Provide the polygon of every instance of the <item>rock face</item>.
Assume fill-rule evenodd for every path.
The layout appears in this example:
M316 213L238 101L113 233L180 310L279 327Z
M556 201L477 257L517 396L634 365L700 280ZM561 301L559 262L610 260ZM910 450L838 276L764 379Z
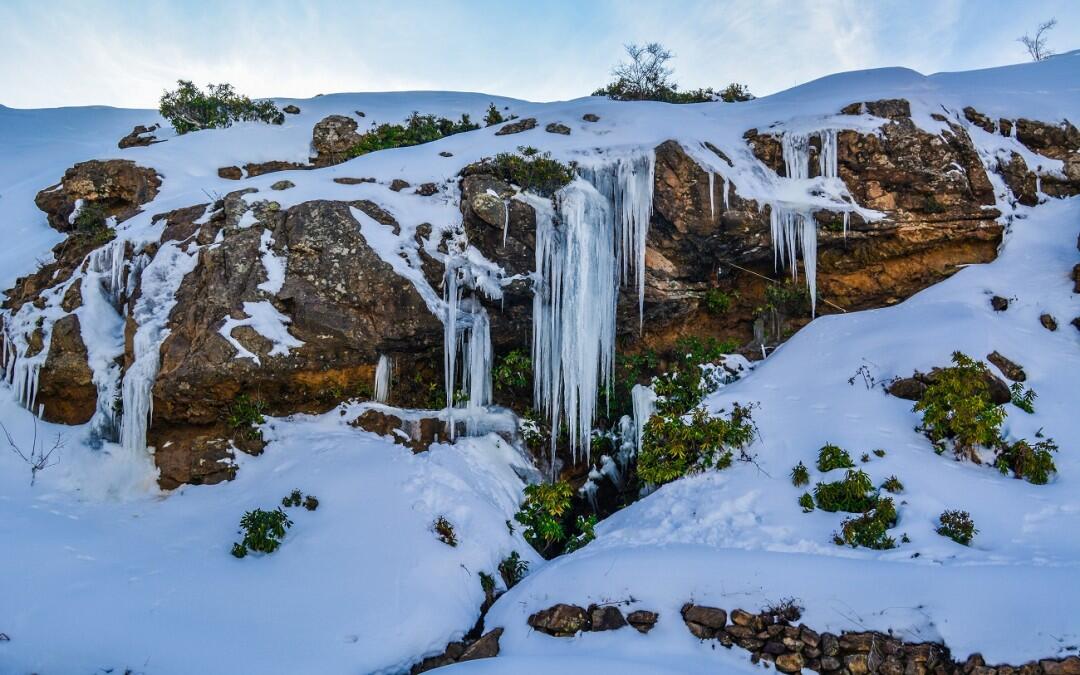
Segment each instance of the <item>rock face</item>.
M36 205L47 214L49 225L63 233L73 229L69 219L74 211L76 202L80 200L102 206L106 216L115 216L118 222L125 220L139 211L139 206L150 201L156 196L162 180L153 169L139 166L129 160L92 160L77 164L66 171L60 183L40 191L35 198Z
M49 422L73 425L87 423L91 418L97 405L97 390L92 381L92 372L87 363L87 349L82 339L80 322L76 315L69 314L56 322L53 326L48 355L39 375L39 386L38 401L43 407L42 418Z
M496 136L515 134L530 130L536 128L538 121L534 118L527 118L508 123L499 128L495 133Z

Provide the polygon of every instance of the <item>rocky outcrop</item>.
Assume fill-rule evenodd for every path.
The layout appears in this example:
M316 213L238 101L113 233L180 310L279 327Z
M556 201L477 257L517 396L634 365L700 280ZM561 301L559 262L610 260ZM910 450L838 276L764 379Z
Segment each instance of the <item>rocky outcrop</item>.
M313 129L311 146L313 154L312 162L319 166L326 166L338 163L345 159L349 150L360 142L360 135L357 131L358 125L355 119L341 115L331 115L317 122Z
M496 136L515 134L524 132L536 128L538 121L534 118L526 118L520 120L509 122L498 129L495 133Z
M1000 119L996 125L985 115L969 107L964 109L965 118L989 133L1011 137L1037 155L1052 160L1059 160L1062 164L1061 172L1051 170L1046 165L1029 166L1020 153L1012 152L1007 159L999 157L999 170L1007 185L1021 204L1031 206L1038 203L1038 192L1054 197L1064 197L1080 194L1080 130L1067 119L1055 124L1022 118L1015 120Z
M431 444L446 439L446 423L435 416L402 418L389 412L368 408L349 424L391 439L395 443L408 447L415 452L421 452L428 449Z
M498 656L500 647L499 641L504 629L500 627L492 630L475 639L466 639L449 643L445 651L441 654L429 657L414 665L410 670L410 675L416 675L456 663Z
M35 198L36 206L47 214L49 225L62 232L68 232L74 227L69 220L74 213L76 202L91 203L102 207L105 215L115 217L119 223L139 212L139 207L155 198L161 185L161 179L153 169L139 166L129 160L92 160L77 164L66 171L60 183L40 191Z
M87 349L82 338L79 317L70 313L53 324L48 354L39 374L39 387L37 401L42 407L42 419L51 422L72 425L87 423L91 418L97 406L97 391L92 379L92 373L87 362Z
M133 128L132 132L120 139L117 146L121 149L133 147L143 147L160 142L152 132L159 128L161 124L155 124L149 127L142 125L138 125Z

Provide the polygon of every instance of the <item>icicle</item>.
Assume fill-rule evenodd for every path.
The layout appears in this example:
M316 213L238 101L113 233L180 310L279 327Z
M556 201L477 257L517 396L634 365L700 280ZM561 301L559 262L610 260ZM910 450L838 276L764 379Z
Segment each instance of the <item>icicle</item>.
M466 422L467 434L473 435L477 432L478 420L484 410L491 402L492 387L491 378L491 369L493 360L490 333L490 325L487 313L479 306L472 316L472 324L469 331L466 360L467 389L469 393L469 399L467 404L468 416Z
M506 246L507 236L509 228L510 212L510 208L509 201L504 200L503 204L504 208L504 214L503 237L502 244L504 248Z
M849 220L850 212L846 211L843 214L843 234L845 241L848 232L849 224Z
M730 187L731 183L725 176L723 179L723 201L725 210L729 209L729 205Z
M837 129L826 129L819 132L819 136L821 143L821 151L819 154L819 166L820 174L827 178L838 178L837 134Z
M709 193L710 215L710 220L714 222L715 220L714 193L714 184L715 180L713 171L709 170L708 172L709 180Z
M380 354L375 371L374 394L374 400L380 403L386 403L389 399L391 388L392 362L390 358L384 354Z
M633 414L633 424L636 436L636 449L639 453L642 447L644 430L646 424L655 411L656 394L652 388L638 384L632 388L631 395Z
M444 381L446 390L448 433L451 440L455 437L455 428L453 416L455 379L456 379L456 361L458 349L458 309L461 298L461 290L458 282L457 259L448 259L447 264L444 287L444 299L446 306L446 316L444 322Z
M817 239L816 222L811 213L795 210L781 204L772 204L770 211L770 226L774 252L774 266L785 265L790 267L793 280L797 280L796 250L801 251L812 308L812 316L816 311L816 273Z

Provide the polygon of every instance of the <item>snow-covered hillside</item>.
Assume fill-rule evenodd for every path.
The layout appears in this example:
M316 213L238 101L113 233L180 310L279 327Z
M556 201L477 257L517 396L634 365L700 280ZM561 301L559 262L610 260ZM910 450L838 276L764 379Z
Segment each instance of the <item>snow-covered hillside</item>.
M156 248L136 311L135 358L122 376L108 365L128 348L123 317L90 299L79 310L99 392L121 393L125 411L123 443L92 440L91 427L48 424L27 410L40 360L21 343L5 341L7 378L0 388L0 421L23 449L35 438L62 439L56 463L32 477L19 456L0 447L0 665L2 673L398 673L472 630L485 597L479 578L515 550L530 563L528 576L498 599L484 618L485 630L503 627L499 657L450 666L448 672L750 672L749 654L695 639L678 616L684 602L753 610L790 596L806 607L802 621L819 631L882 630L912 641L944 641L958 659L980 651L991 664L1076 655L1080 641L1080 393L1080 333L1068 323L1080 310L1069 273L1079 261L1080 196L1018 206L1001 178L990 174L1005 236L996 261L970 267L893 307L819 317L705 402L713 412L751 402L760 434L748 450L755 460L671 482L602 521L585 548L545 562L511 524L526 484L542 477L522 445L486 431L506 422L507 411L477 411L490 401L491 347L486 310L426 281L420 253L460 267L462 284L495 301L514 278L478 252L455 258L439 250L440 237L413 244L421 223L440 234L461 222L457 174L465 165L529 143L579 167L581 175L562 191L559 218L576 233L570 247L537 224L537 278L560 279L561 303L536 302L534 350L541 402L587 451L596 396L614 352L618 283L644 294L645 234L652 203L652 148L673 138L708 172L716 210L732 192L772 208L772 245L814 280L817 208L876 220L884 214L857 203L827 158L840 128L875 134L885 120L870 114L839 115L851 103L904 98L919 129L939 135L952 123L965 128L988 171L1013 151L1043 176L1061 176L1063 162L1036 155L1014 137L984 131L963 116L966 105L997 119L1080 120L1080 51L1035 64L926 76L900 68L839 74L748 103L681 105L589 99L537 104L483 94L416 92L329 95L277 103L301 108L280 126L246 123L179 136L158 129L162 143L119 151L115 143L135 125L161 122L155 111L103 108L16 110L0 106L0 288L35 270L64 236L50 227L33 199L79 160L123 158L158 171L162 188L141 213L117 226L117 246L158 244L167 223L152 216L216 199L240 187L259 190L241 199L252 205L284 178L295 187L271 193L282 211L311 200L371 201L397 218L397 231L353 207L366 243L411 284L445 327L447 377L473 383L466 414L469 435L420 453L349 424L366 407L347 401L323 414L268 417L261 429L268 445L258 457L238 453L235 481L162 491L146 439L152 387L177 288L210 242L187 251L173 241ZM1020 362L1037 397L1032 415L1009 405L1006 438L1055 438L1057 473L1047 485L1035 485L933 451L909 402L883 393L881 383L946 364L956 349L980 359L996 350ZM270 161L308 162L313 125L328 115L364 113L363 123L399 122L413 111L480 119L489 103L539 123L536 133L501 135L486 127L423 145L375 152L334 166L226 180L218 168ZM887 552L834 545L842 514L802 510L788 474L799 461L809 466L827 441L870 456L862 466L877 484L895 474L902 482L895 533L911 540ZM619 602L660 613L656 628L644 635L629 629L559 639L528 628L532 613L561 602L583 605ZM293 488L319 497L318 510L288 509L294 525L274 555L237 559L229 555L243 511L276 507ZM777 176L755 157L743 136L751 128L823 144L821 171ZM223 330L241 358L257 359L230 336L245 320L285 353L298 345L270 301ZM936 518L945 509L967 509L980 530L970 548L935 534ZM5 332L55 321L65 286L43 310L29 303L5 318ZM285 273L264 241L265 292L275 294ZM625 200L606 234L591 230L609 208L604 182ZM394 179L439 186L433 198L388 188ZM432 529L440 515L455 524L457 546L442 544ZM809 145L786 148L784 158L808 160ZM540 214L555 213L549 201L523 195ZM91 265L80 271L86 297L90 276L107 274ZM570 125L569 135L542 133L554 121ZM1007 312L991 309L993 294L1011 299ZM1061 321L1053 333L1039 325L1044 313ZM376 181L344 185L333 178L369 176Z

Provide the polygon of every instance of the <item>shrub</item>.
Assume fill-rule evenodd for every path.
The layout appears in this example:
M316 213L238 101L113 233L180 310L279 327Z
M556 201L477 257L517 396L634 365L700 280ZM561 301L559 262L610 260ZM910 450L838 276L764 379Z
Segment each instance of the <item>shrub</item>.
M257 426L265 422L262 412L266 406L262 401L250 398L244 393L235 398L228 411L227 422L231 428L245 438L252 439L258 437L260 433Z
M809 474L807 469L801 461L792 469L790 475L792 483L796 487L808 484L809 480Z
M565 553L570 553L583 547L595 539L595 535L594 528L597 522L597 515L592 515L586 516L579 515L576 520L575 527L579 534L569 539L565 548Z
M500 562L498 569L508 590L514 586L526 575L529 565L528 561L522 560L517 551L512 551L510 555Z
M895 548L895 540L887 534L887 530L896 525L897 517L895 507L891 498L883 498L878 500L874 508L857 517L845 519L841 526L841 538L844 543L854 547L860 546L878 550Z
M458 542L453 525L443 516L439 516L433 523L432 528L442 542L452 547L456 547Z
M736 83L732 83L719 92L719 98L725 102L742 102L752 100L756 97L751 93L746 85Z
M300 506L303 499L303 495L299 489L294 489L290 494L282 499L282 506L287 507Z
M482 571L478 573L482 589L487 597L495 592L495 578L490 574Z
M115 230L109 227L104 207L94 202L82 202L74 216L72 223L72 236L76 238L79 243L95 247L103 245L115 238Z
M236 93L230 84L209 84L204 92L190 81L178 80L178 88L173 91L166 91L160 99L159 112L173 127L178 135L203 129L227 127L238 121L257 121L280 125L284 120L284 115L271 100L253 101L246 96Z
M244 535L241 542L233 545L232 554L237 557L245 557L247 550L264 553L272 553L278 549L287 529L292 526L292 522L280 507L271 512L260 509L246 512L239 522ZM243 554L238 553L242 548Z
M1030 414L1034 413L1033 403L1037 396L1034 390L1028 389L1020 382L1015 382L1010 386L1011 400L1012 404L1024 411Z
M870 457L869 453L863 453L860 458L861 463L867 463L870 461Z
M346 155L351 158L386 149L414 146L438 140L444 137L477 129L479 125L472 123L468 114L463 114L458 122L431 114L422 115L415 110L405 121L404 125L386 123L378 125L360 136L360 140L347 151Z
M667 483L691 472L712 468L723 469L729 467L733 459L732 450L741 450L751 443L756 434L750 406L742 406L736 403L728 416L712 416L703 408L694 408L688 421L680 414L658 412L649 419L644 428L642 447L639 451L637 471L641 479L656 485Z
M319 500L315 496L311 495L307 495L304 500L303 505L305 509L309 511L313 511L317 509L319 505Z
M615 79L607 85L594 91L592 95L625 101L644 100L660 101L670 103L697 103L721 100L727 102L750 100L754 98L744 85L733 83L718 92L711 88L680 91L678 85L670 79L673 71L665 65L673 57L672 53L659 43L650 43L645 45L629 44L624 46L630 61L619 62L611 71Z
M873 450L873 454L878 457L881 458L885 456L887 452L883 449L878 448L880 449L877 449Z
M839 447L830 443L826 443L819 451L817 466L818 470L824 473L839 468L854 468L854 463L848 453Z
M498 360L492 369L492 381L496 391L511 393L516 390L522 390L529 386L532 369L531 357L524 350L514 349L503 356Z
M736 345L731 341L721 341L711 338L703 340L695 336L677 340L674 349L675 357L670 371L653 379L652 387L657 396L656 410L661 413L682 415L693 409L703 397L716 390L721 383L714 378L703 376L703 366L717 361L723 356L736 350Z
M483 160L484 168L505 181L544 197L549 197L572 181L575 175L573 166L564 164L552 158L550 152L541 152L535 148L528 146L520 146L517 153L499 153L495 157Z
M528 448L533 451L537 451L550 442L550 437L546 432L544 427L539 420L534 410L530 409L525 411L519 421L519 430L522 439Z
M813 491L818 507L829 512L843 511L853 513L862 513L872 508L877 500L876 496L873 492L873 485L868 475L862 470L855 471L848 470L843 480L829 483L818 483Z
M566 533L563 521L570 509L573 489L568 482L560 482L529 485L524 489L525 501L514 518L525 527L523 533L527 541L541 552L566 539Z
M902 492L904 487L900 480L894 475L892 475L882 483L882 488L888 492L895 494Z
M494 103L489 103L486 113L484 117L485 126L489 127L506 121L505 119Z
M1052 453L1057 451L1058 447L1052 439L1047 439L1037 442L1033 445L1022 439L1011 444L1003 443L999 449L995 465L1004 475L1011 470L1016 478L1021 478L1033 484L1040 485L1046 484L1051 476L1056 470Z
M709 289L704 295L702 299L703 304L707 312L714 315L720 315L729 311L732 303L732 297L728 294L718 289Z
M762 608L760 615L766 617L766 624L787 623L793 623L799 621L803 613L804 609L798 601L793 598L782 598L779 602L771 603Z
M804 512L810 512L815 509L814 500L809 492L804 492L802 496L799 499L798 503L802 508Z
M952 358L953 366L939 370L933 382L914 407L914 411L922 413L923 419L921 430L940 450L946 440L952 440L957 455L973 455L975 446L994 447L1000 440L1000 429L1006 414L1004 408L992 403L987 381L988 371L984 363L975 361L960 352L954 352Z
M945 536L960 544L967 546L978 532L968 512L957 510L946 510L939 516L939 526L936 530L938 534Z

